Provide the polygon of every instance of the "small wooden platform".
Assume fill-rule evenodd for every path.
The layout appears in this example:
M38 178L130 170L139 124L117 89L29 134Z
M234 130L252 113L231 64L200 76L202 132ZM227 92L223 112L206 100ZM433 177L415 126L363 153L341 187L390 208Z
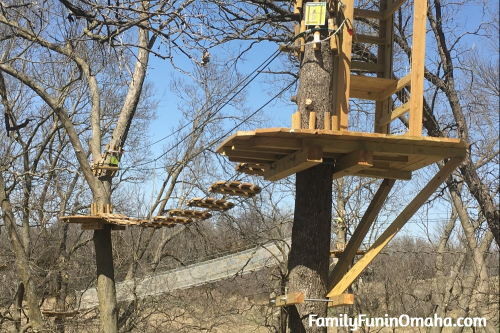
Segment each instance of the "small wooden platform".
M234 207L234 203L228 201L223 199L218 200L213 198L209 198L205 199L201 198L192 198L187 204L187 206L193 207L197 207L206 208L213 210L218 210L225 211L230 209Z
M250 167L258 165L264 178L268 180L278 180L298 172L322 163L330 163L335 165L334 178L338 178L346 175L365 177L410 180L411 172L447 158L464 158L466 153L466 145L458 139L427 137L414 137L406 135L396 135L373 133L301 129L276 128L237 132L227 139L217 148L217 152L228 157L230 161L243 163L238 166L239 171L255 174Z
M193 218L203 220L208 219L213 215L210 213L205 211L189 210L172 209L167 211L167 212L170 216L183 217Z
M259 186L248 183L244 183L237 181L225 182L227 181L220 181L215 183L207 190L210 192L247 197L252 197L261 192L261 188Z
M137 226L154 228L167 227L173 227L178 224L187 224L193 222L193 220L185 217L163 216L156 216L151 219L141 219L131 218L121 214L99 213L95 215L84 215L64 216L59 218L59 220L65 223L76 223L81 224L82 230L99 230L104 228L104 225L112 225L112 230L124 230L126 226Z

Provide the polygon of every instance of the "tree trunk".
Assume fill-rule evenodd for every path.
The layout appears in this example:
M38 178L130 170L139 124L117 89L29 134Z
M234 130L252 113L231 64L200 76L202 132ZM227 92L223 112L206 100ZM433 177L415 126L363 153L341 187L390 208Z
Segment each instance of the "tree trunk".
M311 168L307 169L296 174L296 191L294 221L292 232L292 244L288 264L290 292L304 292L307 298L325 299L329 267L329 258L331 225L333 165L321 164ZM302 128L309 128L309 115L310 111L315 111L317 128L324 128L324 112L334 112L334 103L336 91L332 87L334 83L333 77L334 65L332 53L329 40L321 42L320 50L315 51L313 44L306 45L299 73L299 87L297 95L297 103L302 119ZM309 314L314 314L320 317L326 317L327 311L327 302L306 302L289 308L289 329L291 333L308 332L326 332L326 327L309 326ZM323 40L328 37L328 31L321 31L320 39ZM311 41L313 36L309 34L306 41ZM327 11L326 23L330 17Z
M292 245L289 257L289 291L305 292L306 298L325 299L328 274L331 224L332 182L333 166L322 164L300 172L296 176L296 188L295 213L292 234ZM309 327L309 314L315 314L319 317L326 317L327 311L326 302L306 302L290 308L289 317L289 324L290 332L326 332L326 327Z
M118 332L117 319L117 311L114 271L111 237L111 225L105 225L105 228L101 230L95 230L93 238L96 256L97 276L97 285L99 304L101 331L103 333L114 333Z

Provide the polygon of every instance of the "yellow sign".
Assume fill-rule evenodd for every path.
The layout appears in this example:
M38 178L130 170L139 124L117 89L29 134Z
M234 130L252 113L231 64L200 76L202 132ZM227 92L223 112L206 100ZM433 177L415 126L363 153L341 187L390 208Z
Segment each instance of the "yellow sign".
M315 26L318 25L318 26L325 25L326 9L326 2L309 2L306 5L305 25L313 25Z

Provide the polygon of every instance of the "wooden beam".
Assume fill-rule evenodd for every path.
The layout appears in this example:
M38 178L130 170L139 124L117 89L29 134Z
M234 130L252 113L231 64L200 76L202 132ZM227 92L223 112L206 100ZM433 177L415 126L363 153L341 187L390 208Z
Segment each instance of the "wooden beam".
M344 156L339 159L337 159L335 168L334 170L333 179L337 179L346 175L351 175L357 172L370 167L373 166L373 152L364 150L358 150Z
M344 25L340 35L340 46L338 62L338 78L337 85L336 108L336 113L339 118L340 127L340 131L347 131L348 127L349 99L350 87L351 65L352 37L347 30L347 25ZM349 22L353 22L354 12L354 0L343 0L344 5L343 9L344 19Z
M402 78L396 81L395 84L385 90L384 92L380 93L380 100L384 100L390 97L395 93L399 91L406 86L411 83L411 73L408 74Z
M424 83L425 39L426 38L427 0L416 0L414 4L414 12L413 31L412 48L411 91L410 104L409 127L409 136L422 136L422 130L423 103Z
M386 115L381 118L379 122L379 126L382 126L389 123L394 120L398 118L402 115L410 110L410 102L406 102L406 103L393 110L391 113Z
M406 207L367 251L365 255L338 281L328 292L327 297L343 293L372 261L405 224L437 189L442 183L455 169L461 162L462 158L451 158L440 170Z
M384 179L375 195L370 203L347 245L330 275L328 281L328 290L330 290L339 282L350 266L358 250L369 230L373 222L378 215L387 197L396 180Z
M275 298L274 306L279 307L287 306L296 304L300 304L304 302L304 300L305 296L303 292L292 292L285 295L281 295Z
M356 17L371 18L381 20L385 17L384 16L385 13L378 11L374 11L356 8L354 10L354 16Z
M397 170L391 169L393 170L379 170L371 169L372 168L368 169L362 170L354 174L354 175L362 177L368 177L384 179L386 178L388 179L407 180L411 180L411 171Z
M283 158L282 159L271 164L270 168L264 171L264 179L273 181L281 179L314 166L323 163L323 149L319 146L308 146L310 147L305 147L298 151Z
M354 295L352 294L339 294L341 295L336 295L329 297L331 300L331 302L328 302L328 308L330 308L342 306L353 305L354 303Z
M407 0L397 0L388 7L387 10L384 11L383 15L384 17L382 18L386 19L388 18L398 10L406 1ZM415 0L418 1L420 0Z

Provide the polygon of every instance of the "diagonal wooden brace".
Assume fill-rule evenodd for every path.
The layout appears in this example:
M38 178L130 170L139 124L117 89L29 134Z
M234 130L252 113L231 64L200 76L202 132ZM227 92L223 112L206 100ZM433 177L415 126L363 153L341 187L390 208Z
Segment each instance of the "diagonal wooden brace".
M332 288L327 288L331 291L327 292L327 297L332 297L343 293L354 281L361 273L373 260L404 225L436 190L462 161L462 158L451 158L397 217L367 251L365 255L340 279L338 283L334 284Z
M348 268L355 256L362 242L369 230L371 226L381 209L383 204L395 182L395 180L384 179L378 190L363 216L352 236L329 277L328 286L328 290L331 290L341 279L343 275L347 272Z

